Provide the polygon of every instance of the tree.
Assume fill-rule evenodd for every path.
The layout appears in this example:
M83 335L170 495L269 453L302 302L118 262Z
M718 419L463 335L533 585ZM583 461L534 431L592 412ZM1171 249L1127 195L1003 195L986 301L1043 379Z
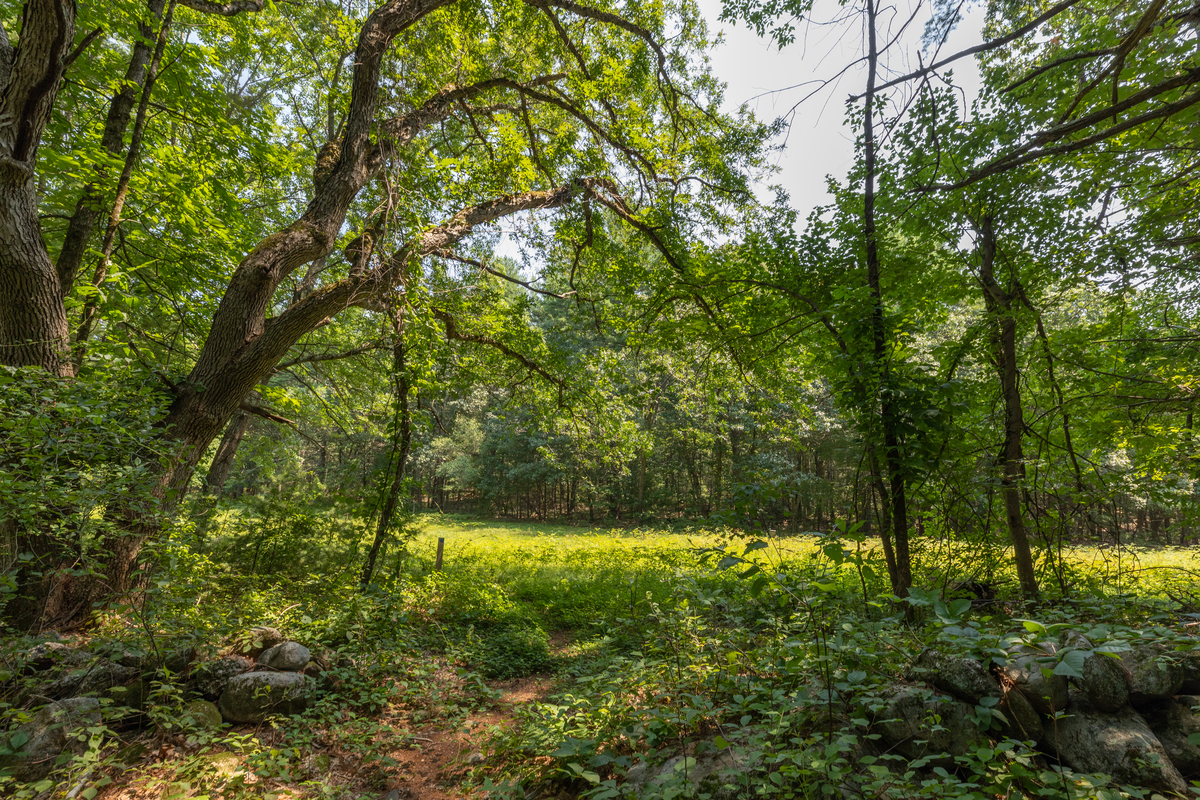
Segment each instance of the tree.
M168 508L184 491L197 464L248 395L302 339L352 308L377 309L395 291L413 291L423 278L421 260L451 251L479 228L506 217L560 211L551 221L562 237L573 237L591 207L605 207L640 230L681 223L680 210L697 205L716 210L743 191L764 133L751 119L734 120L716 113L719 90L696 59L706 42L703 24L693 6L605 8L564 0L501 2L486 7L443 0L387 0L362 18L352 8L318 9L355 34L350 57L320 36L304 38L284 58L307 51L323 72L349 69L348 84L290 86L315 98L328 90L327 109L337 134L320 146L307 199L289 225L263 230L217 291L211 327L185 374L165 379L172 402L160 430L173 449L154 491ZM37 150L69 69L88 42L75 43L75 5L69 0L28 0L15 46L3 39L6 70L0 113L0 199L5 210L0 220L0 364L38 366L60 375L71 374L68 298L40 233L37 182L46 165ZM125 535L109 540L103 579L75 589L92 598L125 589L142 543L155 531L130 513ZM225 12L256 8L247 2L218 7L196 0L195 8ZM289 279L304 274L297 291L285 292ZM143 58L137 44L130 64Z

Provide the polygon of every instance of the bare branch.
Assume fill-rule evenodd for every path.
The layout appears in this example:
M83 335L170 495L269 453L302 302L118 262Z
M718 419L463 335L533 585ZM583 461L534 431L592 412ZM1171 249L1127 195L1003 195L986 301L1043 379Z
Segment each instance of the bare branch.
M255 405L244 401L239 404L240 409L277 423L284 424L296 428L298 423L280 415L276 412L266 407Z
M1136 95L1119 104L1117 108L1110 107L1093 113L1071 123L1042 133L1022 147L990 162L961 180L951 184L936 184L919 188L923 191L950 191L966 187L988 177L1046 157L1065 154L1089 147L1147 122L1169 117L1200 102L1200 90L1185 95L1180 99L1108 127L1086 138L1047 147L1041 146L1050 141L1055 141L1083 127L1087 127L1136 103L1130 102ZM1164 83L1174 84L1168 88L1200 82L1200 67Z
M296 358L286 362L282 362L275 367L275 372L282 372L299 365L347 359L382 348L386 345L378 340L349 350L335 353L326 353Z
M102 34L104 28L98 27L85 37L83 41L69 54L63 59L63 67L64 71L81 55L92 42Z
M885 90L935 71L949 64L971 55L996 49L1034 30L1041 25L1082 1L1080 0L1063 0L1029 23L1006 35L958 52L928 66L889 81L875 88L876 92ZM861 100L865 94L851 96L851 100Z
M482 271L524 288L537 294L557 299L569 299L578 293L574 291L563 294L554 293L546 290L540 289L525 281L515 278L495 269L480 261L459 255L450 250L440 250L432 255L472 266Z
M448 85L418 108L405 115L384 121L379 126L381 138L399 145L406 144L430 125L446 118L456 103L464 102L488 91L499 88L519 89L549 84L565 79L563 72L539 77L525 84L506 78L495 78L464 86Z

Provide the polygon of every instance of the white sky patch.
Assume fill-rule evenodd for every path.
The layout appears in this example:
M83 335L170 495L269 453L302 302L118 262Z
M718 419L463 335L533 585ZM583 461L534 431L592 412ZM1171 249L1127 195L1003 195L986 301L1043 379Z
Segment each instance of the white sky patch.
M770 180L787 190L802 221L814 207L830 202L825 176L844 179L853 164L856 129L845 125L845 99L865 89L865 64L850 68L838 78L838 73L865 52L864 33L860 18L826 26L797 23L795 42L781 51L746 27L718 21L722 0L698 0L712 32L724 31L725 41L711 53L713 73L727 85L724 109L730 113L745 103L760 119L771 120L795 110L784 149L773 158L781 171ZM893 77L919 68L920 37L930 13L926 4L896 43L889 59ZM939 54L944 57L979 43L985 10L977 5L951 34ZM975 60L969 56L953 64L955 83L963 87L968 104L977 95L980 79ZM905 1L888 14L881 11L881 22L899 28L913 13L914 5ZM846 9L834 3L818 2L813 18L825 20ZM759 186L759 198L770 199L766 186ZM807 99L822 81L833 81ZM893 37L883 33L881 43Z

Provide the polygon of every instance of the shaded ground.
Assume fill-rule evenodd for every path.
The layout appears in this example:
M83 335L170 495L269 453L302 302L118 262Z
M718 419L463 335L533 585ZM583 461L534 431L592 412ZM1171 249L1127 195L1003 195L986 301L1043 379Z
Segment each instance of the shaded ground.
M391 755L400 763L390 771L396 778L388 787L396 793L390 796L402 800L448 800L470 796L454 785L461 783L472 763L472 756L480 752L489 728L514 724L516 707L523 704L541 700L553 686L554 680L551 676L540 675L506 681L488 681L489 687L501 693L495 706L491 709L469 715L464 726L449 730L435 725L411 730L419 745L416 749L399 750Z

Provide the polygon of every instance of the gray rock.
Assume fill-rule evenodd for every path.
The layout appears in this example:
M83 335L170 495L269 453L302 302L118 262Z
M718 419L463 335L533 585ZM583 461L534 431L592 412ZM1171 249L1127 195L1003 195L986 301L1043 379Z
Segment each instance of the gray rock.
M89 653L76 649L55 641L47 641L36 645L27 652L25 659L26 669L33 671L43 671L58 666L69 668L84 666L95 658Z
M122 686L137 679L139 675L137 670L98 658L86 666L74 670L41 688L38 693L50 698L57 699L87 695L108 695L113 688Z
M1192 650L1179 653L1179 664L1184 680L1179 692L1190 695L1200 695L1200 650Z
M221 695L232 678L253 669L253 662L249 659L239 656L227 656L219 660L202 663L192 670L191 681L191 688L206 699L216 701Z
M1200 746L1187 743L1189 735L1200 733L1200 710L1196 707L1200 699L1192 696L1183 696L1178 698L1156 702L1145 707L1141 712L1150 729L1158 738L1172 763L1185 778L1200 775Z
M278 670L296 672L304 670L311 659L311 654L308 648L296 642L288 641L265 650L258 658L259 665Z
M1141 716L1128 707L1114 713L1103 712L1095 708L1082 693L1072 693L1070 712L1044 727L1048 742L1071 768L1078 772L1110 774L1118 781L1166 793L1185 794L1187 786L1179 772L1172 764L1165 749Z
M1085 659L1082 670L1083 678L1076 681L1093 706L1102 711L1115 712L1126 705L1129 699L1129 678L1119 659L1099 653L1091 653Z
M892 749L909 759L936 756L931 763L940 764L953 763L953 757L964 754L970 745L981 737L975 721L972 708L949 698L937 696L917 688L905 688L898 692L888 703L875 729Z
M236 638L236 653L255 658L265 650L286 641L285 637L274 627L259 626Z
M301 673L289 672L251 672L235 676L228 683L218 702L218 707L225 721L239 723L257 723L272 715L285 715L299 713L307 707L312 691L312 681Z
M186 704L184 709L185 723L190 723L190 726L203 730L215 730L223 723L222 715L217 706L206 700L194 700Z
M146 650L139 648L122 648L107 654L110 660L123 666L134 669L144 674L148 674L165 670L172 675L178 675L186 671L196 654L196 649L188 644L168 649L164 646Z
M145 711L152 689L151 682L145 678L139 678L121 687L116 687L107 693L113 700L114 704L113 709L126 708L132 713L123 716L135 716Z
M1006 679L1029 700L1030 704L1041 714L1051 714L1056 710L1065 710L1068 700L1068 683L1065 677L1051 673L1047 674L1043 667L1053 667L1052 663L1044 664L1037 659L1047 655L1026 651L1014 657L1004 666L1000 667L1000 674Z
M692 756L678 755L657 766L652 767L646 762L641 762L629 769L626 775L626 785L634 788L639 796L657 796L658 792L673 784L685 784L692 787L690 792L685 792L685 796L699 796L702 791L717 800L740 796L737 775L746 773L748 766L743 757L727 748L719 752L708 753L702 756Z
M68 698L43 707L27 722L19 727L15 735L23 734L26 740L12 755L0 756L0 773L7 774L19 781L28 782L40 780L50 773L57 765L85 752L88 742L70 734L82 728L97 724L101 721L99 701L93 698Z
M976 704L984 697L1001 697L1001 689L998 683L982 664L974 659L968 657L944 655L931 648L926 648L918 657L915 663L918 673L923 673L923 678L939 689L965 702Z
M1136 706L1150 701L1169 698L1179 692L1184 682L1184 670L1165 645L1148 644L1136 646L1129 651L1120 654L1121 663L1129 677L1129 701Z
M1013 690L1006 692L999 706L1007 721L1004 727L1006 734L1011 737L1023 741L1032 741L1037 742L1043 740L1043 718L1024 695L1019 691Z

